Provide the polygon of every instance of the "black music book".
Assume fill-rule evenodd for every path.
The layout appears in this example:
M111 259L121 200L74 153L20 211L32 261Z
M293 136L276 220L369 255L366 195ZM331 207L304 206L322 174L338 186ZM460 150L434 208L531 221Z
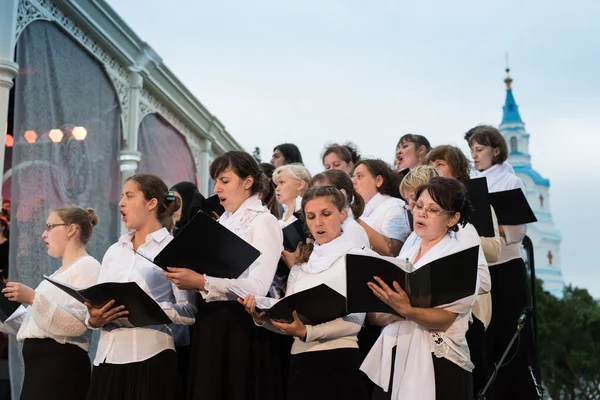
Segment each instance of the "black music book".
M289 322L293 321L292 312L296 311L299 317L305 324L316 325L330 321L348 314L346 310L346 298L335 290L325 284L321 284L315 287L295 293L279 300L261 296L255 296L257 307L260 311L265 311L268 317L275 320ZM236 286L233 286L228 289L240 298L245 298L248 293Z
M283 243L284 249L290 252L294 252L297 248L299 243L305 243L307 236L304 226L305 224L303 220L298 219L287 226L283 229Z
M123 283L111 282L101 283L85 288L77 288L62 282L56 281L44 275L45 279L74 298L82 303L87 302L91 304L96 308L100 308L107 304L110 300L115 300L115 306L123 305L129 313L126 317L128 320L115 320L110 322L118 326L127 327L140 327L152 325L172 324L171 320L165 313L155 300L151 297L135 282L127 282Z
M169 267L178 267L191 269L197 272L211 276L223 278L237 278L260 256L260 252L244 240L205 213L200 211L184 226L176 237L152 259L140 252L135 252L165 270Z
M416 307L429 308L449 303L474 294L476 289L478 267L479 245L433 261L413 271L413 266L409 261L388 257L380 257L348 253L346 257L347 291L347 299L348 313L365 312L383 312L399 315L394 310L376 297L367 285L368 282L376 282L373 277L377 276L393 289L392 283L396 281L408 295L412 305Z
M0 293L0 321L5 322L21 305L21 303L11 301L6 297L5 297L4 293ZM0 290L6 288L4 282L0 279Z
M206 204L208 208L208 210L215 213L220 217L225 211L224 207L221 205L219 197L215 194L206 198Z
M522 190L518 188L510 190L492 193L490 193L490 202L493 207L497 217L499 225L520 225L538 221L537 220Z
M479 235L485 237L494 237L494 231L493 220L490 205L490 196L488 192L487 180L486 177L479 177L470 179L464 182L467 189L469 198L473 208L473 212L471 218L471 223L476 229Z

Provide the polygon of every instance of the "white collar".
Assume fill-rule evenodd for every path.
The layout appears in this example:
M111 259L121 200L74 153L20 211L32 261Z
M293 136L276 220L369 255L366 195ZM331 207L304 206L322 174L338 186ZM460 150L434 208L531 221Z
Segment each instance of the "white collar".
M145 243L152 241L159 243L163 241L163 239L170 235L169 231L164 227L147 235L146 238ZM119 243L125 245L128 243L132 243L133 238L136 232L129 232L119 238Z
M373 196L365 206L362 216L367 217L369 217L375 209L385 201L391 197L388 195L384 195L378 192L378 193Z
M319 245L316 241L314 247L308 261L301 266L302 270L307 273L314 274L322 272L330 268L335 261L346 254L351 249L355 247L354 242L350 236L343 234L333 240L323 245Z
M257 212L262 212L266 210L262 202L258 197L258 193L247 198L234 213L227 211L220 216L219 222L225 226L228 227L236 222L240 221L245 214L247 210Z
M477 176L482 177L480 176L486 177L488 188L488 190L492 190L493 187L508 174L514 174L514 170L510 164L506 163L502 163L500 164L496 164L489 168L483 171L480 171Z

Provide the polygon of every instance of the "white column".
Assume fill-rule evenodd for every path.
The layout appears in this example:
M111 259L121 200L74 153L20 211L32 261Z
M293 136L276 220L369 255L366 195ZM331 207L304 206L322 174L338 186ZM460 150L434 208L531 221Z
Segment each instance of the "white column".
M0 168L4 165L6 128L8 115L9 95L13 85L13 81L18 72L18 65L14 60L18 0L1 0L0 3ZM1 202L1 192L0 194L0 204Z
M209 173L210 161L210 157L212 149L212 143L209 139L203 138L200 141L201 146L200 161L198 167L198 177L200 185L199 191L206 197L212 195L212 193L208 193L209 189L209 181L210 177Z
M129 75L129 96L128 113L125 117L125 124L123 134L123 147L120 153L119 162L121 174L121 188L123 187L127 179L135 174L141 159L141 154L138 150L139 118L139 106L141 91L143 84L143 79L138 69L132 68ZM121 234L127 233L125 226L121 223Z

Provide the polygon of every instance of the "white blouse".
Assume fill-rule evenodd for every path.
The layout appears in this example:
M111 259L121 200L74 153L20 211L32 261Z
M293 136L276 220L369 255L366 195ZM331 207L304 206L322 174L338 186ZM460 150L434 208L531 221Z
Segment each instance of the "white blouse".
M350 237L344 234L321 247L315 241L315 247L307 263L294 266L290 272L288 279L286 296L312 288L324 283L342 295L346 297L346 279L345 254L354 248L354 240ZM316 351L320 351L344 348L358 348L358 341L357 337L365 318L365 313L354 313L331 321L316 325L306 325L307 333L305 342L295 337L290 353L295 354ZM268 329L278 332L268 320L263 326Z
M365 248L370 249L370 244L368 235L364 228L356 221L350 208L348 206L347 212L348 216L342 224L342 231L344 235L351 237L354 242L355 246L353 247L360 249Z
M20 306L0 327L3 332L17 334L17 340L51 338L62 344L73 344L88 352L91 334L86 325L85 320L87 309L84 305L48 281L44 280L35 289L36 293L33 305L29 307ZM101 265L92 256L85 256L78 260L65 270L51 275L53 279L79 288L83 288L96 284Z
M404 242L411 233L409 222L406 217L403 207L405 203L400 199L378 193L366 204L362 215L360 218L372 228L376 231L389 238L399 240Z
M384 327L380 336L363 363L361 368L375 384L387 391L389 386L391 370L391 355L393 347L397 346L392 393L392 398L399 398L431 400L435 399L435 378L430 352L439 358L443 357L468 371L472 371L473 367L465 335L468 328L471 306L475 300L479 284L478 278L476 290L473 295L450 304L436 307L456 313L457 317L449 329L443 332L429 330L410 320L397 321ZM442 257L465 249L455 237L447 235L414 264L415 269ZM420 242L410 249L404 248L398 258L407 259L413 262L420 249Z
M514 174L512 167L506 163L494 165L485 171L479 172L478 177L485 176L487 181L488 191L492 193L520 188L526 195L526 189L522 180ZM510 226L502 224L505 237L500 237L501 246L499 260L489 265L495 265L502 264L514 259L521 258L521 248L520 244L526 234L527 230L526 225L516 225Z
M221 217L219 222L260 251L260 256L237 279L231 279L206 276L205 289L199 291L207 302L216 301L234 301L238 298L228 290L229 286L234 284L247 292L262 296L266 295L275 275L283 248L283 234L277 220L262 203L256 194L244 201L235 213L225 212Z
M118 242L111 246L107 251L103 259L98 283L111 282L135 282L149 295L156 300L166 314L175 324L192 325L195 321L196 308L194 302L194 293L190 291L180 290L164 276L162 269L139 255L134 254L132 240L135 233L131 232L121 237ZM146 360L165 350L175 350L173 335L171 329L168 325L160 325L132 328L123 328L109 323L100 328L101 333L94 364L96 366L102 363L117 364L124 364L138 362ZM152 260L173 238L165 227L148 235L144 243L136 250ZM87 320L89 327L89 317L88 313Z

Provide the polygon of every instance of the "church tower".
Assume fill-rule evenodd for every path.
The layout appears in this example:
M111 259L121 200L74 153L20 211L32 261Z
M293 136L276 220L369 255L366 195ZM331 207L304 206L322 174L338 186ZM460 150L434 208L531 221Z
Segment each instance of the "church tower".
M512 79L509 74L510 69L506 68L507 75L504 81L506 85L506 99L503 108L503 116L499 129L507 143L509 151L508 161L513 167L517 176L522 179L526 187L526 192L528 201L537 218L538 222L528 225L527 236L531 239L534 249L534 257L536 276L544 282L544 289L556 296L561 298L564 285L561 269L560 258L560 246L562 238L553 221L551 212L550 193L550 181L532 168L529 150L529 140L530 136L525 129L525 125L521 118L512 90Z

